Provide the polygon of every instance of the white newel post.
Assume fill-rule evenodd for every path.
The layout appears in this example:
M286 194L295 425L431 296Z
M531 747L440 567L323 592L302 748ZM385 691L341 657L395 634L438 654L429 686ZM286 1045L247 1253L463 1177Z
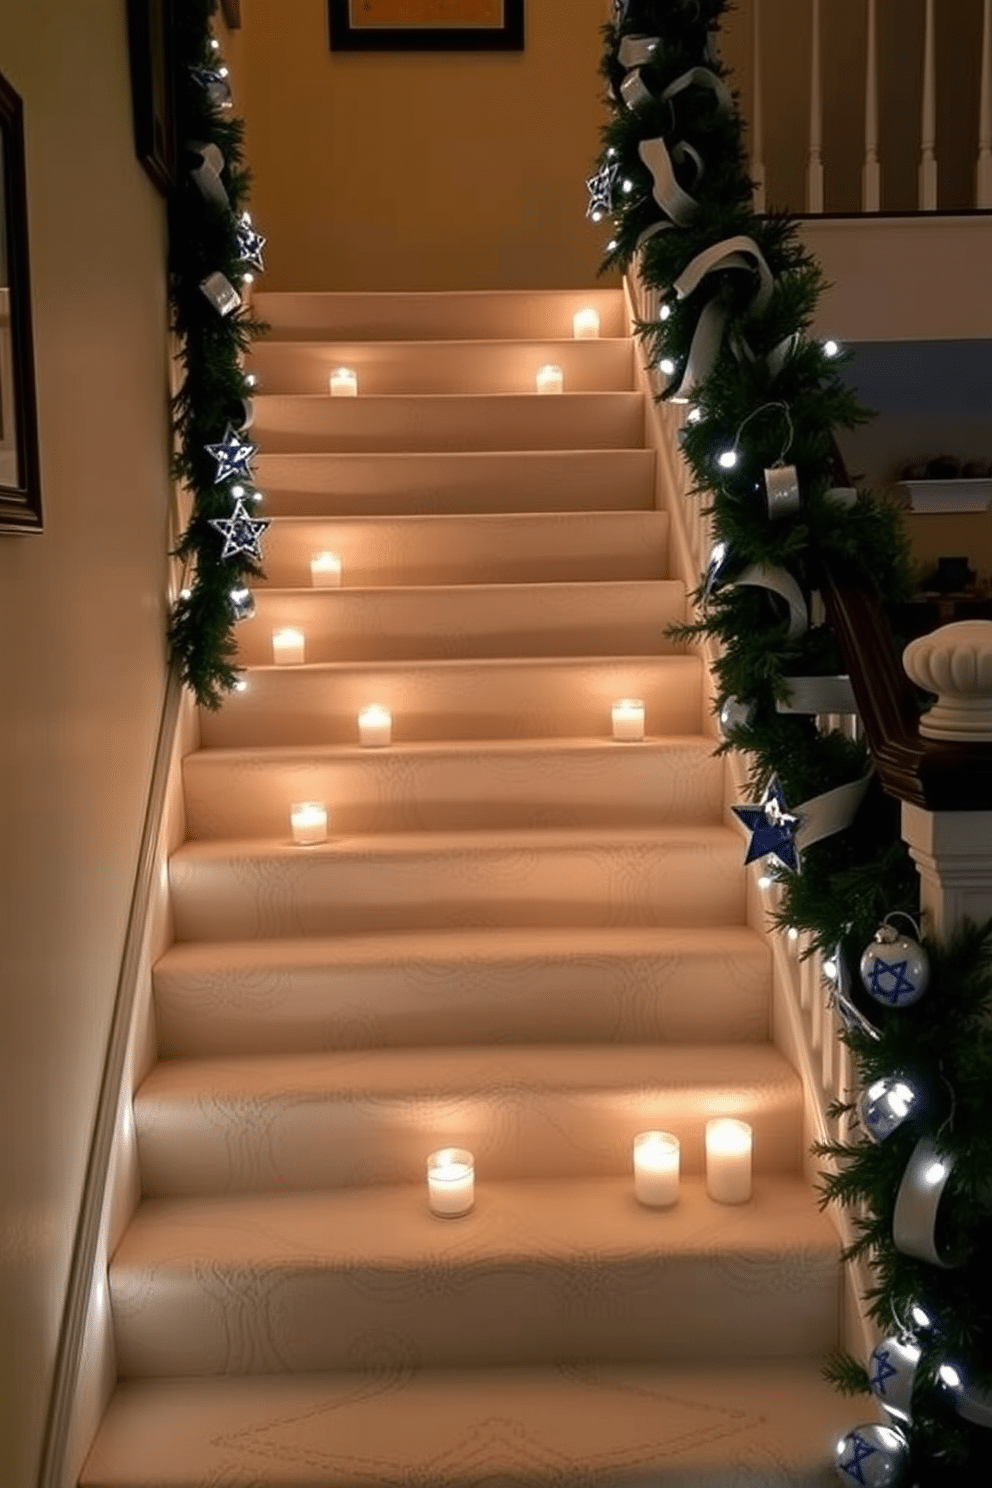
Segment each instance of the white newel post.
M931 932L943 937L954 931L965 917L979 922L992 916L992 811L931 812L906 802L902 807L902 830L921 877L921 904ZM914 683L937 695L938 701L921 722L921 735L985 751L992 772L992 621L968 621L948 625L909 644L904 654L904 667Z

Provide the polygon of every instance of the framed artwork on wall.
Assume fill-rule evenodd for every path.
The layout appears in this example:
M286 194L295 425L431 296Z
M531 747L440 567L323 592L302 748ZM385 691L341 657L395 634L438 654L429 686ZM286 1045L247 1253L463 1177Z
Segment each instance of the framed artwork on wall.
M524 0L329 0L329 43L333 50L351 51L368 50L522 50L524 45Z
M135 148L138 158L161 192L166 195L176 182L177 154L174 115L174 83L172 49L173 13L172 0L127 0Z
M0 532L41 531L42 519L29 271L28 214L22 101L15 91L0 74Z

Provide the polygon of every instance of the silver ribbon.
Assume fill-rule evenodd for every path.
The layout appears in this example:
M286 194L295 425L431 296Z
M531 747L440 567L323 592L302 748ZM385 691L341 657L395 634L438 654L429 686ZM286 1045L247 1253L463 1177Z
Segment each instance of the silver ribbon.
M690 223L698 210L698 202L680 187L675 177L673 163L666 144L662 137L640 142L639 148L640 158L652 175L654 199L670 219L679 226L684 227Z
M691 85L709 88L715 94L720 114L733 115L734 107L732 95L720 77L708 68L697 66L684 73L665 89L661 96L664 101L671 100Z
M852 714L858 711L849 675L835 675L831 676L791 676L784 679L789 693L785 699L776 702L776 711L781 714Z
M628 71L646 64L651 61L660 43L660 38L640 35L629 35L623 38L617 53L618 63Z
M825 496L828 501L843 508L851 508L857 504L858 494L856 489L836 487L828 489Z
M893 1239L896 1246L903 1253L942 1269L953 1269L953 1264L941 1257L936 1244L936 1225L940 1201L952 1172L953 1162L939 1150L931 1138L924 1137L918 1143L909 1160L898 1190L893 1218Z
M956 1405L957 1413L971 1423L992 1430L992 1396L965 1385L957 1394Z
M769 518L774 521L794 514L800 510L800 488L796 466L781 464L765 470L764 475L766 489L767 507Z
M668 393L673 402L688 402L696 390L710 375L719 356L726 322L725 311L712 299L704 307L698 319L685 368L678 386Z
M201 291L221 317L226 317L240 306L241 298L237 291L223 273L215 271L203 279L199 285Z
M620 94L628 110L633 111L652 101L654 97L644 83L639 68L629 72L620 86Z
M734 582L733 586L753 586L767 589L784 599L789 609L789 622L788 639L793 640L805 634L809 625L808 609L799 585L787 570L764 564L758 564L745 569Z
M193 179L204 198L213 201L220 206L230 209L230 200L226 189L221 180L221 174L225 166L225 159L217 144L210 143L205 145L196 144L188 147L202 156L201 164L191 172Z
M858 780L831 790L798 805L794 810L801 824L795 835L796 847L802 850L821 840L845 829L854 819L870 783L873 771L869 771L865 776Z
M781 373L789 356L801 340L799 333L794 333L784 339L771 351L766 359L766 364L771 380L774 381Z
M774 287L774 279L759 247L750 237L736 235L704 250L695 257L675 282L673 286L679 298L683 299L693 292L710 273L728 269L757 270L760 282L754 305L758 313L762 313L770 302Z

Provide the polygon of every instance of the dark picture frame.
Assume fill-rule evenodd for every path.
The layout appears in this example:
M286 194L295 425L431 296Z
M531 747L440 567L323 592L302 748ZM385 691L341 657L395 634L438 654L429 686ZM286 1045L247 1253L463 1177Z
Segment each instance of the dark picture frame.
M137 157L162 194L167 194L176 184L177 150L175 119L173 42L173 0L128 0L127 7L131 73L134 140Z
M0 532L29 532L43 529L31 310L27 191L22 100L4 76L0 74L0 319Z
M435 19L410 25L363 26L355 24L354 18L358 6L364 3L375 5L378 0L328 0L330 48L336 51L441 51L464 50L522 50L524 46L524 0L501 0L502 20L494 25L458 25L457 18L449 24ZM431 1L424 0L425 10Z

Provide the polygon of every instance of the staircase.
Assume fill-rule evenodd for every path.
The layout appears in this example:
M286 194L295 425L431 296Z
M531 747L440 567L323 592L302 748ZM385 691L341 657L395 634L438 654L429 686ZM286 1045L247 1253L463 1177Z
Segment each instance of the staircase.
M110 1266L119 1384L82 1476L86 1488L318 1488L446 1488L827 1485L834 1437L851 1412L819 1378L840 1317L838 1240L802 1178L802 1098L798 1079L770 1042L769 953L746 923L741 837L725 823L723 769L705 735L701 662L663 639L666 625L684 614L684 585L666 577L667 514L655 509L655 468L620 294L260 295L272 335L255 349L257 478L272 520L255 616L238 629L248 688L202 720L202 747L184 762L188 839L170 866L176 941L154 975L159 1062L134 1099L143 1199ZM711 1115L741 1116L755 1127L755 1197L744 1207L718 1206L705 1195L702 1127ZM658 1126L681 1136L684 1174L677 1208L651 1211L635 1202L630 1169L634 1133ZM427 1212L425 1157L449 1144L475 1153L476 1206L468 1217L442 1221ZM327 802L328 842L296 847L288 827L291 802ZM613 741L610 703L631 694L646 700L647 740ZM355 715L372 702L392 709L393 744L359 748ZM271 633L287 625L306 632L306 664L272 665ZM309 588L312 552L341 554L342 588ZM342 363L358 370L360 397L329 398L326 377ZM571 340L572 312L590 304L601 312L601 339ZM536 397L535 370L547 362L564 368L565 394Z

